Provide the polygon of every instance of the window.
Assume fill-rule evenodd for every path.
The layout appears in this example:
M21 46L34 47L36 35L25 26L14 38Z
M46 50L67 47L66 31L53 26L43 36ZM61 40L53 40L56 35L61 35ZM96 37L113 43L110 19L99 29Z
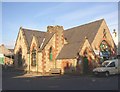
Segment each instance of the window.
M49 54L49 58L51 62L52 60L52 47L50 47Z
M36 66L36 52L35 48L33 48L32 53L32 60L31 64L32 66Z
M20 47L18 54L18 66L21 67L22 65L22 49Z
M103 34L103 38L106 38L106 29L104 29Z
M110 49L109 46L105 40L104 39L100 45L100 47L101 51L107 50L106 51Z
M111 63L110 64L108 67L115 67L115 62L113 62Z

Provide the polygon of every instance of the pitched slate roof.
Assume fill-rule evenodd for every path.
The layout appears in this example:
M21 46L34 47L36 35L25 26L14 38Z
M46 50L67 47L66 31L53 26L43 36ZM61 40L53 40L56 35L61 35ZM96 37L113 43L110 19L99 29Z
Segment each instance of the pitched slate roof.
M70 44L65 44L61 50L58 56L57 55L57 59L69 59L73 58L71 59L76 58L77 54L81 49L83 41L81 42L77 42Z
M73 58L75 57L82 47L83 43L84 45L85 38L86 36L88 40L90 44L91 44L95 37L97 33L100 26L104 19L100 19L102 20L98 20L90 23L75 27L68 29L64 31L64 37L68 43L69 44L64 45L62 49L57 58L58 59L60 59L65 58L63 59Z
M98 20L90 23L75 27L68 29L64 31L64 37L68 39L66 40L70 43L82 41L85 37L86 36L91 44L93 40L96 35L96 33L97 33L100 26L104 19L100 19L102 20Z
M39 36L39 37L37 37L39 42L39 48L41 46L42 43L43 42L43 44L42 47L39 50L40 52L42 49L44 49L45 46L46 46L46 44L49 42L50 39L52 38L53 35L54 35L54 33L49 33L47 32L44 35L43 37L41 37ZM43 42L43 40L45 41ZM44 40L45 39L45 40Z
M42 32L41 31L28 29L22 28L23 32L23 33L25 36L26 41L27 41L29 47L30 47L33 36L35 36L38 40L38 47L40 47L41 43L42 43L44 38L45 38L44 44L43 45L41 49L45 48L44 47L51 38L52 37L54 33Z

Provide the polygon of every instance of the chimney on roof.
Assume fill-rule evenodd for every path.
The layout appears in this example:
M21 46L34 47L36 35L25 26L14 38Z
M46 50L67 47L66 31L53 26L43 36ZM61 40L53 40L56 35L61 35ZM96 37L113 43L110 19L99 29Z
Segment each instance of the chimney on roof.
M59 26L57 25L55 26L48 26L47 28L47 32L52 33L56 34L55 35L55 50L54 50L56 54L55 55L54 57L56 58L62 48L64 44L64 40L63 31L63 29L64 31L63 26Z
M51 32L49 33L54 32L56 32L54 33L61 31L63 31L63 26L55 25L57 26L48 26L47 28L47 32Z

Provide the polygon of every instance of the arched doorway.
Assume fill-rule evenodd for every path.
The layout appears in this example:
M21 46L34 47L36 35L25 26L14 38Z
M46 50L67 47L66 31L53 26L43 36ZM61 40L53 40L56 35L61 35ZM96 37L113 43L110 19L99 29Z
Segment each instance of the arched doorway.
M104 60L108 60L111 55L111 51L110 47L106 41L104 40L103 40L100 45L100 57L103 58L103 62Z
M20 47L18 54L18 67L21 67L22 65L22 49Z
M31 57L31 66L36 66L37 62L36 61L36 49L37 48L33 47Z
M89 61L88 63L87 53L88 55L87 50L85 50L83 60L83 73L86 74L88 73L89 65L88 66Z
M77 59L76 70L78 73L82 73L82 58L78 52L77 55Z

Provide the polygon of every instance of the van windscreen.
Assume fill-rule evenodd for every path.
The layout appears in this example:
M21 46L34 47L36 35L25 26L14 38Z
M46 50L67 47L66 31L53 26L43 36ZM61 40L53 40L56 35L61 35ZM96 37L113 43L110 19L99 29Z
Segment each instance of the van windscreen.
M103 62L102 65L102 67L106 67L107 66L109 62Z

